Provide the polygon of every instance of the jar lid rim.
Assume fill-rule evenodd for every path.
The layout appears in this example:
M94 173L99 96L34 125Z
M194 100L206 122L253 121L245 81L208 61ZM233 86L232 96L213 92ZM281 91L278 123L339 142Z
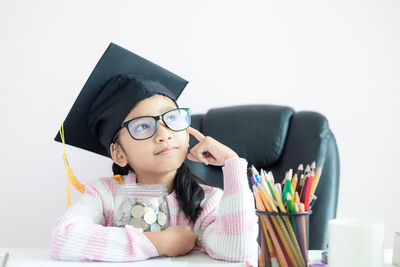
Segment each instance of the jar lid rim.
M138 189L147 193L152 192L156 192L167 193L167 185L165 184L139 184L135 183L137 184L120 184L118 185L118 189L124 191L128 191L134 189Z

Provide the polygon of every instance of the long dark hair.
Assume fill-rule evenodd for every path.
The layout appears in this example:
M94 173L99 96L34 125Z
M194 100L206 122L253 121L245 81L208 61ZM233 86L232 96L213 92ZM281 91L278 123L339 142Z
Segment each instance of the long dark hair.
M174 187L175 191L180 207L183 211L186 217L190 223L194 223L197 219L202 209L200 206L201 201L204 199L204 192L200 184L208 184L192 173L189 167L183 162L181 166L178 169L174 181ZM114 175L127 175L129 171L133 171L129 164L125 167L121 167L114 162L112 168Z

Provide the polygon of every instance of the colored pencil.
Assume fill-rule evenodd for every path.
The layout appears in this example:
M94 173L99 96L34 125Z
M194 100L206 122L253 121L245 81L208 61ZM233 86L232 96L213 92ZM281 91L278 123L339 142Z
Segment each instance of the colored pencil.
M315 160L314 160L311 165L310 168L311 173L313 171L315 171L316 165L316 164Z
M277 255L280 266L289 266L283 251L284 251L279 242L279 240L275 232L271 222L270 219L273 219L274 217L269 218L269 217L265 215L260 215L262 222L266 224L266 228L269 229L270 234L277 253ZM259 197L256 198L262 200L259 205L259 207L261 211L272 210L270 205L269 204L265 194L263 191L258 191L258 189L256 189L255 194L259 192ZM277 222L273 222L275 225L275 230L278 224ZM281 238L282 240L282 238L283 233L279 238ZM263 234L266 234L265 230Z
M292 238L290 237L288 232L280 216L271 216L272 221L279 236L281 241L282 241L284 249L290 260L291 264L298 266L295 254L293 253L296 253L295 248L293 244ZM272 196L268 194L265 195L264 192L259 192L262 194L260 194L268 211L271 212L278 212L278 210L274 203L272 199ZM275 188L274 192L279 203L281 202L281 198L276 188ZM284 218L288 218L285 215Z
M288 217L289 216L283 216L283 220L284 224L282 222L281 224L281 219L278 215L278 223L280 223L281 228L286 237L289 237L287 241L293 252L295 256L296 260L299 265L299 266L303 266L303 262L301 258L301 252L299 246L297 242L296 236ZM277 198L279 210L283 213L286 213L282 200L282 197L280 197L279 193L277 188L275 188L274 192Z
M259 266L273 267L280 266L296 266L303 267L307 266L307 258L306 221L307 215L289 215L293 212L304 212L310 210L317 198L314 194L320 178L322 170L322 165L315 171L316 162L314 161L304 169L303 164L299 164L297 171L293 176L293 168L286 172L282 183L275 183L272 172L261 169L260 174L252 164L251 168L252 174L251 180L253 187L253 192L256 202L257 210L264 211L282 213L288 213L285 215L271 215L259 214L263 234L261 241L261 247L262 251L259 258Z
M292 179L292 193L293 195L296 190L297 185L298 181L298 177L297 173L295 173L293 178Z
M313 184L311 193L314 194L315 194L315 191L318 185L322 171L322 166L319 166L316 172L316 173Z
M265 236L267 243L267 245L269 249L271 263L271 267L279 267L279 263L278 263L275 250L270 237L268 232Z
M304 204L305 208L305 211L308 211L310 202L311 192L312 186L314 179L314 175L312 172L311 175L307 177L306 186L305 184L305 189L303 190L303 194L300 199L301 199Z
M306 227L304 217L307 215L299 215L301 216L296 216L297 230L297 234L298 240L304 259L305 259L307 255L306 238L305 231L304 231ZM295 212L300 212L299 205L298 203L294 203Z
M304 169L303 164L299 164L298 168L297 169L297 173L298 177L300 177L302 173L303 175L304 173Z
M304 188L305 182L305 177L303 173L300 178L299 185L300 183L299 188L299 190L298 191L300 196L301 196Z

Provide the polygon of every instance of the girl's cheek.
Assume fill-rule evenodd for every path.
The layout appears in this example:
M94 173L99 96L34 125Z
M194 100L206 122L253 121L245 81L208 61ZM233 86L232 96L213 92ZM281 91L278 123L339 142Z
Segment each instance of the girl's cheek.
M138 163L141 162L145 161L146 158L148 158L153 155L153 150L151 150L143 146L137 146L135 147L131 147L129 148L130 150L128 154L130 155L130 159L132 159L135 163L138 162Z

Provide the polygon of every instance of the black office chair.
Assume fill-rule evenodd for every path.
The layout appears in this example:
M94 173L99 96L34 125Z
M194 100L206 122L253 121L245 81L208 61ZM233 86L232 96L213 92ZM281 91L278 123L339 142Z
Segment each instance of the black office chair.
M204 134L212 137L231 148L241 157L247 159L248 163L254 165L258 170L262 168L267 171L272 170L276 182L282 182L285 172L291 168L295 171L300 163L309 164L315 159L317 166L323 164L322 174L315 193L318 198L312 208L313 213L310 217L310 236L309 249L326 249L328 241L328 221L336 216L339 185L339 160L336 142L325 117L315 112L295 112L291 107L268 105L244 105L211 109L205 114L192 115L192 127L197 129ZM193 173L212 185L223 188L222 171L220 167L210 166L186 160ZM189 150L197 143L191 137Z

